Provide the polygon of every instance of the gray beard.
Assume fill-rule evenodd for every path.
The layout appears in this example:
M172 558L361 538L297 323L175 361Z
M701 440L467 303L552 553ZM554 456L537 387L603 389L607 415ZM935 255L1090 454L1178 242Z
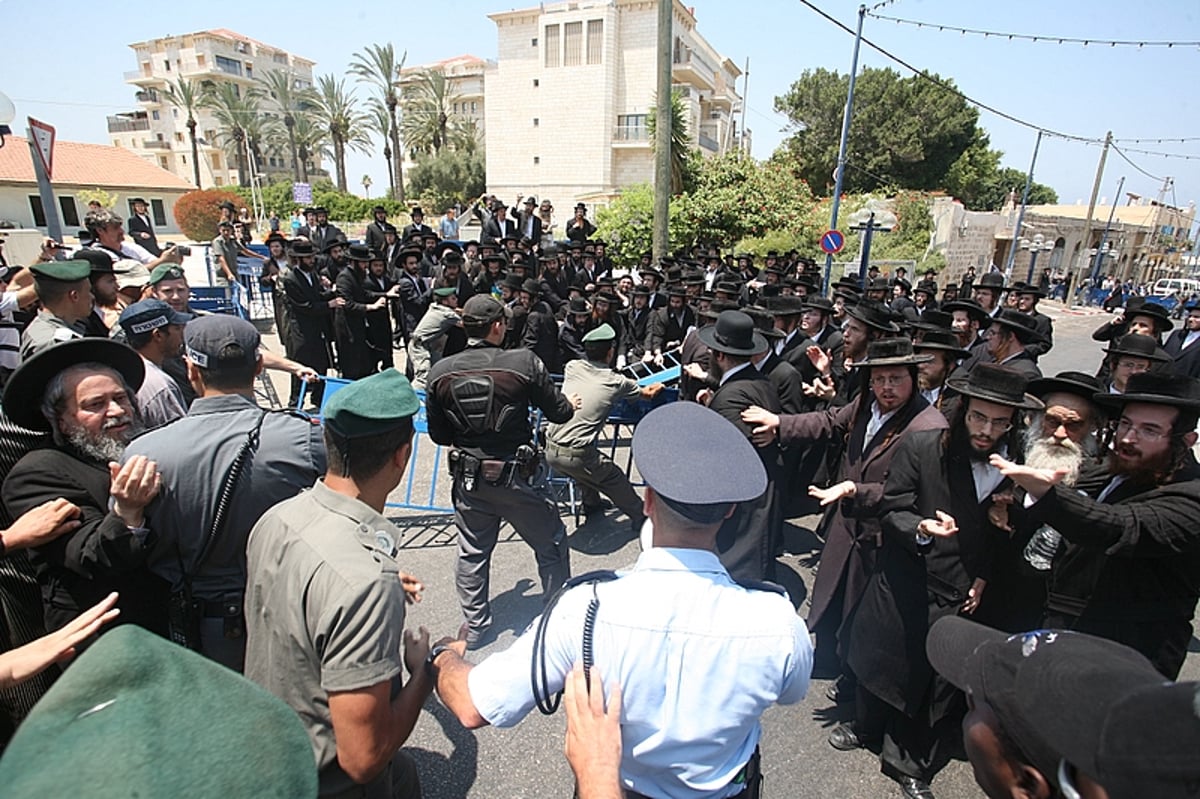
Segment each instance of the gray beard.
M1041 437L1027 442L1025 457L1026 465L1032 468L1043 469L1067 469L1067 473L1062 480L1063 485L1072 486L1077 482L1081 465L1085 456L1083 449L1076 443L1068 439L1060 444L1051 437Z
M121 461L128 441L117 440L103 433L97 436L92 436L84 427L78 427L69 431L66 436L68 443L85 456L97 461L104 463ZM129 440L140 431L140 424L134 418L132 430L128 436Z

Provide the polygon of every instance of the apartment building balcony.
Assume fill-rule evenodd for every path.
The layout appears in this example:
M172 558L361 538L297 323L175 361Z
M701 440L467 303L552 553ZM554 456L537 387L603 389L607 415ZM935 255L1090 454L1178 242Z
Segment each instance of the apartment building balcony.
M135 98L139 103L154 104L160 103L161 99L158 91L151 88L146 88L135 93Z
M167 141L153 140L143 140L142 147L146 149L157 150L171 150L172 148L171 142Z
M718 139L719 133L716 125L701 125L698 132L697 141L700 147L714 153L720 152L720 145Z
M672 79L676 82L689 84L697 88L710 90L715 87L717 71L691 50L675 51L672 61Z
M150 129L149 120L145 118L133 118L122 116L109 116L106 118L107 124L107 129L109 133L120 133L127 132L146 131Z
M144 70L137 70L127 71L123 73L123 78L125 82L141 86L159 85L167 83L164 77L144 73Z

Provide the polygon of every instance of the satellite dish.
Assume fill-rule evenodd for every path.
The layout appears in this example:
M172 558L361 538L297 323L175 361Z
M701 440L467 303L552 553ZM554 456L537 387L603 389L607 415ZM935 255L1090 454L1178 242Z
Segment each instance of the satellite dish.
M15 119L16 113L16 109L14 103L4 93L0 92L0 125L7 125Z

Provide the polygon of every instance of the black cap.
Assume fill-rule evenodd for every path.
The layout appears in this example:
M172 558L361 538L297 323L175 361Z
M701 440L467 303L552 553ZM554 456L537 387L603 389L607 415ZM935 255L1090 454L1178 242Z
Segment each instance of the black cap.
M255 364L259 356L260 335L252 323L235 316L222 314L213 314L197 317L188 323L184 330L185 350L189 361L199 368L206 369L233 368Z
M505 316L511 316L511 312L504 304L487 294L476 294L467 300L462 310L462 320L465 325L488 325Z

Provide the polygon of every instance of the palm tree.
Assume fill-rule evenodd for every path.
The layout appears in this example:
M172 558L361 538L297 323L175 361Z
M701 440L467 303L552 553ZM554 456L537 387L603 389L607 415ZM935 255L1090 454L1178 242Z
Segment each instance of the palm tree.
M373 183L372 179L368 174L364 174L361 179L361 185L363 186L366 198L369 199L370 197L370 188Z
M455 118L451 114L453 105L459 96L453 93L445 74L438 70L424 70L416 76L410 91L406 92L403 102L402 132L407 146L415 152L439 154L444 146L450 143L453 128L457 127Z
M298 161L303 165L302 172L305 178L304 182L308 182L307 164L310 158L316 156L329 156L329 151L327 146L328 132L315 113L305 113L297 116L291 134L295 141Z
M396 85L407 57L407 51L397 62L393 45L389 42L385 45L374 44L367 46L363 52L354 54L349 71L363 82L368 82L376 87L389 115L389 133L394 160L393 169L394 197L403 204L404 198L400 133L396 114L399 98Z
M670 153L671 169L671 194L676 195L682 193L685 187L685 178L687 174L692 143L688 132L688 121L682 93L677 90L672 90L670 103L671 133ZM656 132L657 113L650 113L647 117L647 128L650 141L656 143ZM657 108L657 101L652 105L652 109Z
M272 70L263 77L257 79L263 86L267 95L271 98L282 116L282 123L286 130L292 165L296 182L308 183L307 165L298 156L298 148L294 133L297 114L312 110L316 104L314 93L311 88L297 88L295 74L281 70Z
M392 198L396 198L395 187L395 177L392 167L392 151L390 141L390 134L391 128L389 111L385 103L378 97L368 98L368 106L366 126L368 130L380 136L383 144L382 153L387 164L388 174Z
M363 151L369 150L370 142L366 132L368 117L357 109L357 101L352 91L347 91L344 78L339 80L332 75L322 75L317 80L318 117L327 130L332 147L337 175L337 188L343 192L348 192L345 159L347 147Z
M187 118L186 123L191 143L194 173L194 182L197 188L201 188L200 165L198 154L198 145L196 133L197 122L195 116L197 111L200 107L203 97L201 88L191 80L180 77L173 83L168 82L164 92L164 98L172 105L185 111Z
M239 185L247 185L248 165L248 148L251 128L257 129L257 95L253 90L242 92L235 83L222 81L205 85L199 106L210 109L219 126L217 137L228 153L233 153L237 167Z

